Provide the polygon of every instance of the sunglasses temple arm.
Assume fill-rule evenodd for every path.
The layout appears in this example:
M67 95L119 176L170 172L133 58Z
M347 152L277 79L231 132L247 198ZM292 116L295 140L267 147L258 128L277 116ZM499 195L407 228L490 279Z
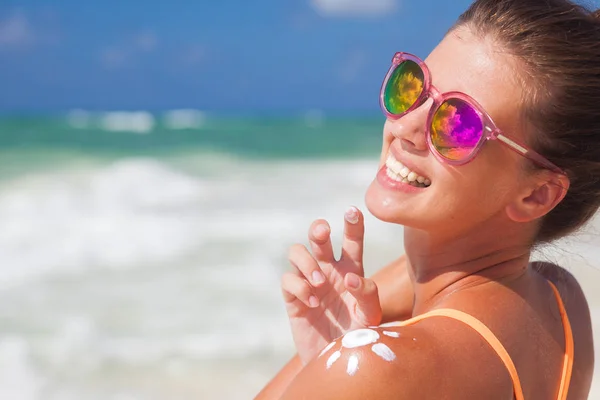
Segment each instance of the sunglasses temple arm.
M538 153L522 145L506 136L499 133L494 137L499 140L505 144L514 151L523 156L529 159L539 165L560 174L565 174L565 172L545 158Z

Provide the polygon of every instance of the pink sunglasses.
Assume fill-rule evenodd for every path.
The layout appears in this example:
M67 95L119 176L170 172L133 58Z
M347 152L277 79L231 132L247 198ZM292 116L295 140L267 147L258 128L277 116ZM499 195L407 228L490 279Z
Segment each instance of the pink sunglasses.
M542 167L561 174L566 174L561 169L538 153L506 135L496 126L492 119L475 100L466 94L459 92L442 93L432 85L430 72L422 60L411 54L399 52L394 55L391 66L382 85L380 96L380 103L383 111L388 118L398 119L419 107L430 98L434 99L428 115L426 130L427 142L431 151L440 161L455 165L463 165L474 159L487 140L498 140L517 153L527 158Z

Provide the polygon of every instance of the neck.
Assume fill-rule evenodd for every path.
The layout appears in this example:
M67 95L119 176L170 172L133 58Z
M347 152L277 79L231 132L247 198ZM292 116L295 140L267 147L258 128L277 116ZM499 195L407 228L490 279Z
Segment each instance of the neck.
M434 306L447 296L465 287L470 287L493 281L510 281L523 275L526 271L531 251L530 234L529 229L523 229L523 225L512 226L490 229L495 224L487 223L465 234L444 237L405 226L404 241L409 273L413 286L415 297L413 313L421 313Z

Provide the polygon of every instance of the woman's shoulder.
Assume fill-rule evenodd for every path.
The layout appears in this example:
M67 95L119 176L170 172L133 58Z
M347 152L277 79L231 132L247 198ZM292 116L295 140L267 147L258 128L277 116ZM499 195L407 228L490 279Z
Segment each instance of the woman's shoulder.
M558 289L565 302L572 301L585 302L587 308L587 302L583 291L579 283L573 274L566 269L554 263L539 261L530 262L531 269L548 281L552 282Z
M533 262L531 265L532 269L544 279L552 283L557 289L560 299L556 299L553 303L562 302L573 330L574 337L580 348L588 345L592 347L592 337L590 309L584 292L581 286L573 274L567 270L555 264L544 262ZM558 305L552 308L558 310ZM556 311L554 315L556 318Z
M478 353L481 349L465 347L474 338L456 326L448 326L443 319L432 318L412 326L382 326L352 331L332 342L312 361L301 372L287 390L282 399L311 399L316 398L339 399L363 399L367 398L388 399L442 398L453 399L476 398L505 399L510 397L511 389L503 380L490 398L490 388L497 386L484 377L475 378L478 366L484 364L472 359L482 359Z

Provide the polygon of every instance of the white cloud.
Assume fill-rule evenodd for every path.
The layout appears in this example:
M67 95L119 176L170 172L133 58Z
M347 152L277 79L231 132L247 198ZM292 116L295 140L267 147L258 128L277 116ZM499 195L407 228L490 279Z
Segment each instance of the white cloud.
M328 17L376 17L385 15L396 10L399 6L399 0L310 0L311 5L320 15Z
M144 53L150 53L154 51L158 44L158 38L153 32L143 31L126 38L119 44L104 47L98 53L98 59L101 65L107 69L118 69L132 65Z
M23 13L17 11L3 20L0 20L0 47L21 47L33 44L35 40L35 34L33 28L28 20Z
M48 11L30 13L26 13L19 9L14 9L0 17L0 51L19 50L42 46L55 46L60 44L60 29L56 15L52 11Z

